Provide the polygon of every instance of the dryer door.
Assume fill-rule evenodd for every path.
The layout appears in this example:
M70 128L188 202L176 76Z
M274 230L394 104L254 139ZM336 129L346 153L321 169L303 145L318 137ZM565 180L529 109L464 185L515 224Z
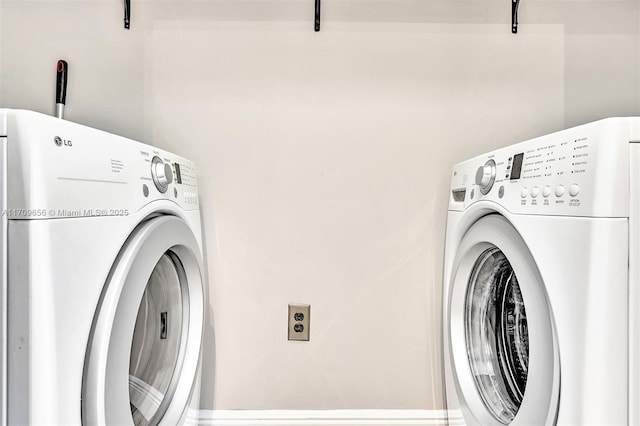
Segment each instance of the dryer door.
M449 297L449 342L451 349L451 361L466 423L484 425L553 424L556 418L559 394L559 360L552 317L543 281L531 255L521 236L505 218L499 215L489 215L477 221L463 237L454 265L453 280Z
M203 277L199 246L193 233L183 221L173 216L158 216L143 222L130 236L116 260L102 294L100 306L96 314L85 362L82 409L83 424L96 425L176 425L183 421L197 374L203 329Z

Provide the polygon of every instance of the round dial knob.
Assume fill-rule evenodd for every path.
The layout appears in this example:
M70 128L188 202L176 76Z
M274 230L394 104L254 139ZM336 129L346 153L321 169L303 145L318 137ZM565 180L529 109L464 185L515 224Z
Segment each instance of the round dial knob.
M475 178L475 182L480 188L482 194L487 194L492 187L495 180L496 170L495 161L491 159L487 161L484 165L478 168L476 174Z
M171 166L167 163L164 163L158 156L154 156L152 160L151 165L151 172L154 183L157 189L162 193L166 192L169 184L173 182L173 175Z

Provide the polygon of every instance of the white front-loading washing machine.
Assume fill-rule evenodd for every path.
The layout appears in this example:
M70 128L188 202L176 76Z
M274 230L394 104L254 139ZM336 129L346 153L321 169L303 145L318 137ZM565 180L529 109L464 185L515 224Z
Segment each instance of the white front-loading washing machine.
M613 425L640 424L640 118L610 118L493 151L454 166L447 221L443 302L443 327L446 395L450 424L487 425Z
M112 425L176 425L184 422L190 408L197 408L199 396L199 371L203 324L205 292L202 239L194 163L154 147L35 112L0 109L0 190L2 207L1 238L1 304L0 331L2 335L0 403L1 424Z

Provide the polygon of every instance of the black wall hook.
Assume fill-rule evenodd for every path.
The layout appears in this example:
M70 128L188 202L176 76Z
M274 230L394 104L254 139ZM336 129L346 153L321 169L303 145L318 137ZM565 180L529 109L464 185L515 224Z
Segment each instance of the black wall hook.
M516 34L518 31L518 10L520 2L520 0L512 0L512 33Z
M124 28L128 30L129 28L130 30L130 13L131 9L130 4L130 0L124 0Z
M321 13L321 0L315 0L315 16L314 23L315 21L315 25L314 29L316 33L320 31Z

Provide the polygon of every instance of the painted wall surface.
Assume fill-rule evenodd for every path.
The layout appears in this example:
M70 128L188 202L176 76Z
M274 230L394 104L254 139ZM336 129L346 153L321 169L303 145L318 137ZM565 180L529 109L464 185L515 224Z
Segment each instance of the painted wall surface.
M70 64L67 119L150 143L194 159L198 164L209 270L211 312L205 351L203 408L244 409L439 408L443 406L440 309L443 247L450 171L454 163L501 146L607 116L640 114L640 1L522 1L519 34L510 34L510 3L504 1L324 0L322 32L312 32L312 2L300 0L208 1L134 1L131 32L123 30L121 1L1 0L0 5L0 106L53 112L56 59L65 58ZM311 303L311 342L287 342L287 303Z

